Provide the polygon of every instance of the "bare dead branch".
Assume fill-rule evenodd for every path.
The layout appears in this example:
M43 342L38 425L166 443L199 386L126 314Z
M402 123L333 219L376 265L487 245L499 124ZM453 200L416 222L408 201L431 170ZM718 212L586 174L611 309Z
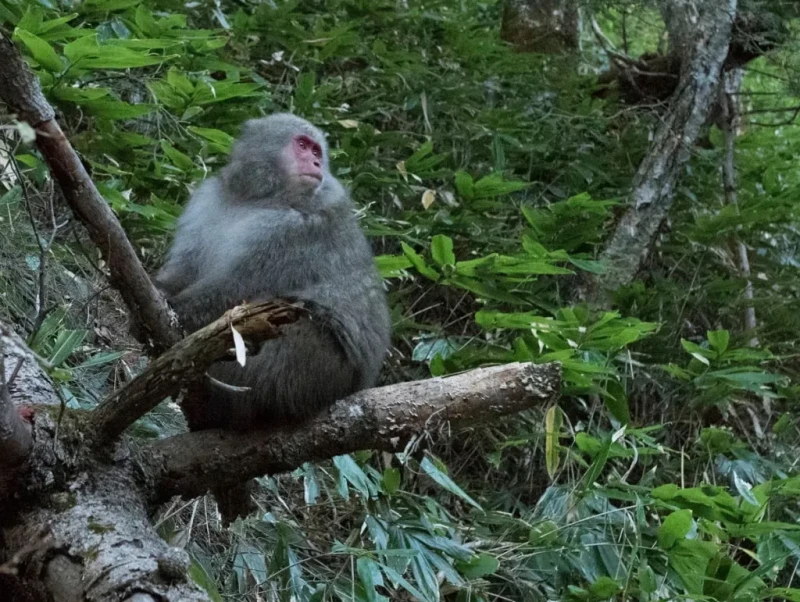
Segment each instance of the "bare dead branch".
M84 225L108 265L111 284L120 292L144 339L156 351L165 350L181 339L180 334L165 300L150 280L118 220L95 186L77 154L54 119L55 113L43 95L38 81L25 62L12 42L0 32L0 99L23 120L33 126L37 134L36 143L73 212Z
M152 409L166 397L177 394L180 389L203 375L213 362L221 358L234 346L231 327L235 327L245 340L256 345L280 335L279 327L297 320L306 314L301 305L278 301L238 306L234 308L212 323L184 339L149 364L145 371L101 403L91 415L90 422L95 434L95 441L100 444L107 444L116 440L123 431L136 420Z
M427 430L434 430L445 424L458 428L550 403L556 399L560 385L560 366L556 364L537 365L517 363L474 370L453 376L399 384L362 391L337 402L330 410L297 429L285 428L244 433L216 430L200 431L176 436L154 443L149 447L156 467L157 499L163 501L176 494L191 496L203 495L210 487L232 486L252 477L289 471L303 464L365 449L399 451L411 437Z

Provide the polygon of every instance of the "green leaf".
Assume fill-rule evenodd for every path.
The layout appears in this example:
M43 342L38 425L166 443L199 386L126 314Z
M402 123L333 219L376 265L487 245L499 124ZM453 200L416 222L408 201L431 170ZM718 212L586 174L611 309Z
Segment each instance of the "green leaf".
M730 336L729 331L725 330L720 330L716 331L708 331L707 336L710 344L717 352L721 356L728 348Z
M394 278L403 276L406 270L414 265L405 255L381 255L375 257L376 267L383 278Z
M467 173L463 171L457 171L455 175L455 186L457 191L460 196L467 200L471 200L474 196L474 182L472 177Z
M481 506L465 492L446 474L435 465L427 455L421 463L421 467L428 476L443 488L459 497L477 509L482 510Z
M192 581L206 592L212 602L223 602L223 599L216 586L215 580L211 578L201 564L200 564L193 558L189 567L188 574Z
M234 139L232 136L220 130L211 128L206 128L194 126L189 126L188 130L228 151L231 149Z
M493 173L477 181L474 185L474 199L491 198L512 193L518 191L522 190L530 186L529 183L521 181L505 181L501 173Z
M453 242L450 237L442 235L437 235L433 237L431 247L432 257L437 264L441 266L450 265L455 265L456 259L453 250Z
M237 98L247 98L261 95L262 84L258 83L209 82L205 81L197 84L196 90L191 100L192 104L197 105L203 105L216 103Z
M683 509L674 512L667 516L658 530L658 544L662 549L667 550L673 547L677 541L684 539L691 529L693 522L691 510Z
M30 32L17 28L14 32L13 38L22 42L29 51L36 62L44 68L53 73L59 73L64 69L64 65L61 59L49 43Z
M709 562L717 553L717 546L712 543L698 540L681 540L670 550L669 557L670 565L680 577L689 593L696 596L703 593L703 584L706 578L706 573Z
M630 423L630 412L628 399L624 389L618 381L614 380L608 380L603 393L603 398L607 407L611 413L620 423L624 425Z
M589 593L599 600L606 600L614 597L622 591L622 587L613 579L607 576L601 576L589 586Z
M557 541L559 536L559 529L557 524L551 520L545 520L532 526L528 535L528 540L530 545L540 547L549 547Z
M681 338L682 347L696 359L707 366L711 365L708 358L713 357L713 353L706 349L704 349L696 344Z
M111 44L100 45L95 36L84 36L64 46L64 54L73 65L81 69L91 70L98 69L122 69L142 67L159 64L175 57L154 55Z
M433 268L428 267L423 257L416 253L410 246L403 242L401 242L401 246L406 257L417 271L422 275L434 281L438 281L440 277L438 273Z
M478 579L496 573L499 567L499 561L493 556L485 553L481 553L473 557L467 561L460 561L456 562L456 567L462 575L468 579Z
M120 120L133 119L147 114L158 108L154 105L146 104L131 104L124 102L111 99L102 99L80 103L87 113L100 118L111 120Z
M351 455L342 455L333 458L333 462L340 474L344 478L366 499L377 496L377 492L374 485L366 474L362 469L353 459Z
M96 367L110 363L111 363L121 358L126 353L121 351L122 352L105 352L97 353L87 360L76 366L75 365L75 370L83 368Z
M391 495L398 491L401 481L401 473L399 469L393 468L386 468L383 473L381 484L383 491Z
M357 572L360 581L364 589L367 601L370 602L382 602L389 599L381 595L376 592L376 587L384 585L383 579L379 565L371 559L366 557L360 557L356 562Z
M179 151L165 141L161 141L160 146L165 154L175 166L184 171L191 171L194 167L192 159L187 155Z
M49 358L51 365L55 367L59 366L74 353L86 337L89 331L84 330L63 330L58 334Z

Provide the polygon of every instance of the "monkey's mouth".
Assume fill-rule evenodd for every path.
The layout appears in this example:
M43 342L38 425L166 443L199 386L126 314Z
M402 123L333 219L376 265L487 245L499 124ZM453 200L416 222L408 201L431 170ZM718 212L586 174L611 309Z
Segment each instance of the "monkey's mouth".
M302 178L309 178L313 179L317 182L321 182L323 178L322 174L313 172L311 173L302 173L298 175Z

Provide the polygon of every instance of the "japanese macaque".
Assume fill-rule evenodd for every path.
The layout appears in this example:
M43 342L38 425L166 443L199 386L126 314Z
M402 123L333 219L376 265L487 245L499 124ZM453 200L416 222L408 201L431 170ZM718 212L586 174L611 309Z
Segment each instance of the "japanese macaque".
M340 398L375 384L390 340L390 320L382 283L374 266L370 245L359 228L348 193L329 170L327 145L322 132L305 120L286 113L246 122L227 164L218 176L206 180L195 192L178 223L175 240L155 283L164 290L187 331L197 330L238 304L279 298L303 301L311 316L283 328L281 337L266 342L256 356L248 357L244 368L234 361L221 361L212 366L202 387L184 407L190 429L221 428L241 430L279 425L308 419Z

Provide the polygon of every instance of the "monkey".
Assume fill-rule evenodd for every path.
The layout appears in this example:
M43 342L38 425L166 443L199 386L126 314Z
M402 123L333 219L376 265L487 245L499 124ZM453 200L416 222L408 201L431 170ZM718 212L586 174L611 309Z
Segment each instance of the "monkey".
M188 332L196 331L238 304L279 298L302 302L311 316L283 328L280 337L266 341L256 355L247 357L244 368L234 361L218 361L208 370L208 377L183 407L191 430L214 428L245 430L302 422L314 416L340 398L375 385L390 342L391 324L387 301L368 240L359 227L348 192L330 172L327 142L322 132L306 120L285 112L246 121L220 174L205 180L195 191L179 219L173 243L155 280Z

